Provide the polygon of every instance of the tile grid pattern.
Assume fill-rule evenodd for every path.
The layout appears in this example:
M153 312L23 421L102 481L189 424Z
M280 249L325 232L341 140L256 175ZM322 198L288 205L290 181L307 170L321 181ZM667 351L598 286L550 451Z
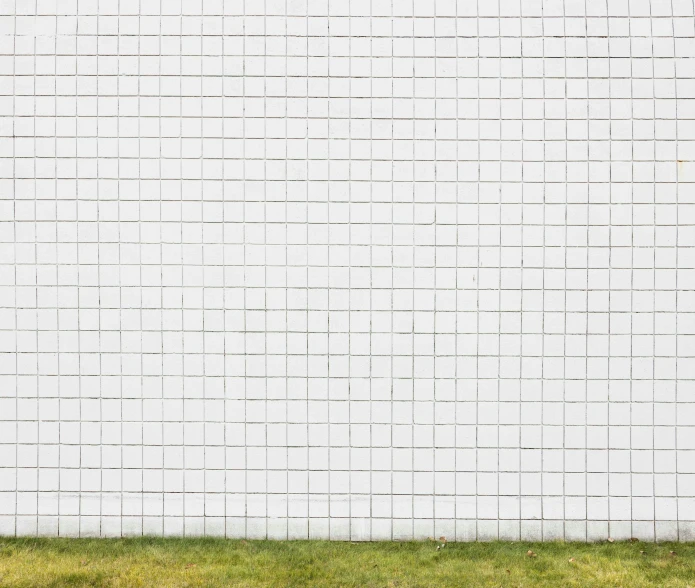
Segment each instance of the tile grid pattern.
M201 534L278 538L397 539L445 535L460 540L500 538L695 538L695 115L695 24L693 0L454 1L314 0L15 0L2 3L0 18L0 534L61 535Z

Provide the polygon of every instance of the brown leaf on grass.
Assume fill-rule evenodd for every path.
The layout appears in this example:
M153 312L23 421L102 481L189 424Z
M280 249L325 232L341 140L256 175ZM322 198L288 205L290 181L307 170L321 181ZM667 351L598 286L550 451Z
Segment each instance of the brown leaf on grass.
M528 550L527 552L527 556L532 558L537 557L537 554L531 550Z
M506 573L508 574L512 574L511 573L510 569L506 569Z
M196 568L196 564L192 563L190 563L185 566L186 569Z
M630 540L631 542L636 543L634 542L639 542L639 539L635 537L631 537Z
M82 566L83 566L87 565L87 561L83 560L80 562Z
M676 552L674 551L669 551L669 555L674 556L676 556Z
M569 562L572 563L574 563L576 561L574 557L570 557L572 558L569 558Z

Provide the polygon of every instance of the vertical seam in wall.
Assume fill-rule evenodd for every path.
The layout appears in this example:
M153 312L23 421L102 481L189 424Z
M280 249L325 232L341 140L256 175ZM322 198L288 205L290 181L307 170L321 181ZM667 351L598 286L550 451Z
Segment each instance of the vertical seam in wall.
M142 97L141 76L141 63L142 59L141 50L141 14L138 10L138 37L137 50L138 62L137 88L138 144L138 178L137 183L138 207L139 275L140 299L140 334L141 338L140 371L138 398L139 402L134 404L139 405L140 419L140 426L138 431L140 438L140 463L139 468L133 468L139 476L139 483L135 487L140 489L140 497L141 509L139 515L139 534L144 535L145 495L143 483L144 473L144 427L142 407L145 394L145 365L144 360L145 356L144 349L144 328L143 317L147 315L143 312L145 288L143 281L143 251L142 228L143 219L142 208L143 196L142 163L141 101Z
M206 348L205 337L207 333L205 318L208 306L205 296L205 276L207 244L205 231L206 219L204 155L205 147L205 105L206 101L204 89L204 84L206 73L204 55L206 55L204 30L205 14L204 6L201 2L200 32L201 36L200 105L201 118L200 129L201 134L199 163L200 179L201 240L200 249L201 274L202 280L201 288L202 302L200 311L202 330L201 334L202 364L202 379L201 386L203 422L201 427L202 439L200 450L203 467L201 473L202 487L203 506L202 517L202 534L205 535L207 531L205 502L207 481L207 432L206 428L207 420L207 389Z
M78 417L79 421L77 426L79 431L78 441L79 455L78 459L77 490L78 499L77 512L77 535L81 537L82 499L82 405L83 400L82 393L83 368L82 355L82 333L80 316L81 312L81 306L82 280L80 264L80 215L81 201L79 187L79 163L76 159L75 166L75 175L77 206L77 233L76 237L77 245L77 282L78 286L77 307L77 326L78 336L77 340L78 364L77 392L78 398ZM79 0L76 0L75 56L76 62L75 85L76 143L79 143L80 130L78 123L78 118L80 109L79 100L79 42L80 36L79 25L80 21L79 12ZM79 145L77 147L76 157L79 152Z
M269 248L268 241L267 207L268 193L268 184L264 181L263 190L264 199L263 208L264 234L264 279L263 283L264 309L264 378L264 439L265 443L264 456L266 469L265 474L265 507L264 511L265 527L265 537L268 538L269 518L268 512L269 502L269 467L268 463L269 445L268 428L269 430L268 413L268 334L268 252ZM263 18L264 30L264 55L263 59L264 69L264 77L263 81L264 89L264 137L263 141L264 149L264 178L267 178L268 158L267 153L268 99L267 82L268 68L267 52L267 9L266 0L263 0L264 12ZM275 495L275 487L272 491Z
M19 335L18 289L17 246L15 242L14 247L14 273L13 277L15 312L15 340L14 344L15 370L14 386L15 390L15 410L14 441L15 446L14 467L15 471L14 494L14 517L13 525L14 534L18 535L18 524L17 526L19 491L18 479L19 471L19 387L20 383L19 374ZM12 17L13 27L12 31L13 35L12 84L13 99L12 104L12 180L13 194L17 193L16 131L17 121L16 109L17 97L16 47L17 43L16 4L19 0L15 0L15 9ZM13 234L17 241L17 206L16 199L13 199Z
M288 254L289 244L288 193L289 184L288 179L289 168L288 163L289 154L288 145L288 119L289 115L288 84L289 77L288 72L288 31L285 27L284 86L284 152L285 156L284 169L284 206L285 234L284 319L285 325L287 325L288 307L288 291L289 263ZM289 359L288 340L288 331L285 327L284 341L285 379L285 413L286 421L284 429L285 457L286 510L287 522L287 539L298 538L295 529L290 535L290 516L291 512L290 501L290 467L289 418L291 405L290 396L290 376L288 368ZM289 1L285 0L284 6L286 15ZM309 518L307 513L307 539ZM294 502L297 495L292 493ZM287 27L287 18L284 25Z
M591 164L587 161L586 165L587 181L585 199L586 197L586 267L585 300L586 311L584 319L585 323L584 402L584 508L585 538L588 542L590 536L589 529L589 472L588 461L589 447L588 443L589 437L589 420L588 416L589 402L589 377L590 373L589 362L590 331L589 326L590 309L589 300L590 264L591 236L590 231L590 215L591 189L589 173ZM587 159L589 159L590 133L590 120L588 116L589 108L590 85L589 66L588 15L588 0L584 0L584 13L585 43L584 47L586 67L586 99L587 103L586 134Z
M185 515L184 507L185 485L185 477L184 444L183 413L185 409L185 363L184 346L185 338L184 321L185 317L184 308L184 277L186 273L186 258L184 242L183 227L181 227L180 236L181 274L181 308L180 339L181 353L180 369L181 404L181 420L173 421L177 426L176 444L180 444L181 458L181 498L180 512L177 502L172 501L176 507L175 514L181 517L181 532L175 526L171 531L183 535ZM179 18L179 94L179 114L181 118L178 131L179 138L180 176L179 186L180 210L180 218L183 223L184 216L184 182L183 171L184 161L183 150L184 144L183 121L183 91L185 80L183 68L184 39L183 30L184 19L183 10L183 4L181 4ZM178 469L179 465L178 458L175 463Z
M40 445L41 433L39 400L41 387L40 374L40 355L42 347L39 336L40 319L39 308L39 287L38 270L36 276L36 290L35 294L36 306L36 380L35 384L36 388L36 409L37 427L36 448L37 466L38 464L38 453ZM35 261L38 265L39 260L38 239L39 241L38 232L39 225L37 221L39 216L38 207L37 182L37 162L35 157L33 160L33 175L34 217L35 227L34 231L35 243L34 253ZM35 156L37 152L36 127L37 116L36 97L36 78L37 74L36 53L37 43L34 35L33 44L33 95L33 123L34 127L33 150ZM38 478L39 472L37 468L36 473L37 490L36 533L38 533ZM38 3L35 1L35 12L38 12L37 7ZM36 24L37 15L34 13L34 23Z
M610 407L611 393L611 310L611 291L612 265L613 259L612 250L612 164L609 156L608 167L609 171L608 192L609 196L608 211L608 248L609 252L608 283L608 310L607 314L608 326L607 380L608 437L607 442L607 499L608 536L610 537L612 533L611 498L610 490L611 484L611 431L610 427L611 423ZM606 0L606 38L608 57L608 72L609 88L608 107L609 149L612 136L612 108L610 92L610 35L609 0Z
M352 492L353 452L352 392L353 388L352 365L352 273L352 214L353 210L352 197L353 186L351 182L348 192L348 294L348 374L348 473L347 477L348 489L348 528L347 537L352 541L352 535L350 525L352 518ZM351 178L353 166L352 157L353 129L352 80L352 47L348 42L348 66L350 79L349 86L349 128L348 132L349 142L348 154L349 164L349 173ZM348 35L352 40L352 6L349 4L349 12ZM329 526L332 519L330 506L329 508ZM332 501L329 494L328 499L330 505ZM334 537L329 533L331 540Z
M97 207L97 266L96 270L98 303L98 317L97 321L98 345L97 349L99 366L99 396L98 400L99 410L99 456L101 458L103 438L102 433L102 424L103 416L102 397L101 393L103 380L102 353L102 337L101 310L102 306L101 295L101 277L100 273L101 263L100 253L101 245L100 225L102 216L100 195L99 152L99 140L100 134L98 126L99 114L99 53L98 40L97 38L96 63L96 78L95 82L96 88L95 106L97 123L95 144L95 161L96 171L95 176ZM98 536L102 536L102 530L103 494L101 484L98 488L99 507ZM98 31L98 16L97 18L97 33ZM101 468L101 459L99 459L99 465Z
M479 497L478 493L479 485L479 476L478 467L480 459L479 438L479 422L480 412L479 407L480 343L480 235L481 228L480 219L480 197L482 173L480 157L481 142L480 137L481 130L480 115L480 63L481 59L480 40L480 21L479 10L476 10L476 42L477 54L476 67L477 71L476 82L477 132L476 136L477 148L476 152L478 157L477 166L476 203L476 240L477 244L476 251L477 260L475 273L476 293L476 345L475 349L476 359L476 379L474 383L475 389L475 426L474 430L475 476L474 480L475 516L475 532L474 536L476 541L480 539Z
M656 230L656 186L657 163L652 171L652 192L651 196L654 202L652 206L653 223L652 232L652 291L651 295L652 325L652 351L653 359L651 399L652 406L651 423L652 436L651 441L651 476L653 526L654 540L659 541L659 535L657 521L657 508L656 459L657 455L656 446L656 339ZM655 61L653 31L652 10L651 3L649 3L651 64L652 84L652 114L653 118L652 155L655 162L656 160L657 142L656 125ZM676 305L678 292L676 287L675 297ZM635 164L633 160L633 170Z
M309 148L309 141L310 137L309 128L310 84L309 71L310 58L309 43L309 5L307 2L305 21L307 34L306 53L307 76L306 83L306 96L303 102L306 107L306 131L304 137L306 141L306 235L305 253L306 259L306 272L303 276L306 286L306 296L308 301L309 290L310 254L310 209L310 187L309 183L311 170ZM306 349L304 382L301 390L305 396L306 420L306 443L308 478L308 488L309 510L311 507L312 481L311 423L310 406L310 379L311 367L309 357L308 341L309 331L308 321L309 315L307 302L306 324L306 332L307 344ZM325 499L328 512L328 534L330 538L330 486L330 471L327 471L327 485ZM323 499L323 487L319 482L318 488L322 493L318 495Z
M411 518L411 537L415 539L415 482L414 478L415 462L415 410L416 372L415 368L416 362L416 354L415 347L416 339L415 316L416 250L415 235L416 228L415 224L416 220L416 180L415 171L416 167L415 140L415 120L413 120L411 129L413 145L411 176L412 176L412 200L413 236L412 259L412 304L410 309L412 321L412 358L409 387L411 402L411 442L409 454L411 467L410 478L410 499L409 510ZM412 32L412 47L413 59L412 68L413 114L416 105L415 94L416 77L415 66L415 23L415 4L416 0L412 0L412 14L411 18Z
M546 152L547 148L546 133L546 101L545 96L546 92L545 75L546 66L545 59L545 16L542 4L541 7L542 44L543 68L542 90L543 108L543 163L542 167L543 175L542 182L543 212L542 231L543 229L542 251L543 267L542 271L541 302L542 325L541 332L541 404L540 415L541 419L540 430L540 467L541 493L540 500L541 522L541 539L546 539L545 507L546 497L544 489L544 475L546 468L544 461L545 455L545 390L546 386L545 371L545 346L546 332L545 327L546 321L545 292L546 256L547 229L546 222Z
M635 172L634 159L634 138L635 133L634 116L633 81L632 27L629 1L627 5L629 26L628 32L630 36L629 40L630 76L630 144L631 151L630 158L630 193L631 197L630 212L631 225L630 230L630 367L629 376L630 420L629 425L630 439L629 443L630 449L629 457L630 469L630 514L631 522L630 527L631 537L635 537L634 499L633 494L635 474L634 468L635 466L633 458L635 453L634 444L634 391L633 387L634 365L634 264L635 253L634 232L634 176ZM655 362L653 356L651 360L653 371Z
M243 273L241 289L243 298L242 308L243 306L244 358L244 400L243 404L244 410L244 419L243 423L244 433L244 491L243 495L244 515L243 519L244 531L244 537L248 537L248 505L249 501L248 484L249 453L248 448L248 425L247 421L248 399L248 357L247 353L248 343L248 321L247 298L248 294L246 264L247 260L246 233L247 218L246 213L246 197L242 201L242 213L243 233L242 237L243 249ZM246 3L244 0L242 12L242 142L242 182L243 190L246 191L246 149L247 145L246 134L246 67L247 63L246 54Z
M520 198L521 202L520 211L520 274L519 283L520 293L519 356L519 387L518 398L519 410L518 414L519 420L519 430L518 437L519 451L518 466L519 502L518 506L519 520L519 539L525 540L523 512L524 514L524 497L523 493L524 477L524 455L523 422L524 418L522 401L525 393L524 388L524 301L524 222L525 194L524 171L525 166L524 141L524 89L523 85L524 75L524 58L523 11L523 0L519 0L520 69L520 87L521 101L520 107L521 125L520 141L521 147L521 165Z
M459 52L458 48L459 30L458 2L455 2L455 21L454 40L455 54L454 61L456 88L455 95L456 107L455 116L456 132L455 136L456 144L456 181L454 202L456 207L455 218L455 245L454 266L455 301L454 312L454 373L453 396L453 449L452 453L453 461L453 482L453 505L454 521L453 532L455 542L459 539L458 485L457 455L459 450L458 442L459 372L459 297L458 293L459 283L459 220L460 161L459 124L459 103L460 103L458 82L459 68Z
M434 202L433 211L434 215L432 240L434 245L432 262L433 266L432 311L432 346L433 352L432 397L430 413L431 420L429 441L432 445L432 518L434 523L431 527L433 535L437 535L436 512L437 493L436 484L436 456L437 458L435 428L437 421L436 409L437 405L437 320L437 274L438 266L436 253L437 241L437 223L438 191L437 176L438 161L437 146L437 87L437 68L438 64L437 35L435 13L437 8L433 9L432 24L434 35L434 54L432 58L434 69L433 92L434 100L432 124L434 128L433 191L432 197Z
M562 486L563 540L567 540L567 467L566 458L568 450L566 446L567 436L566 416L567 406L567 333L567 274L568 220L570 196L568 186L569 181L568 160L568 101L567 42L566 31L567 23L565 6L563 2L563 42L564 56L563 60L564 78L564 99L563 103L564 113L564 194L565 203L564 208L564 269L563 274L564 284L563 293L564 297L563 306L563 380L562 384L563 392L562 421Z
M117 151L117 185L118 235L119 242L118 253L119 281L118 289L119 293L119 372L121 376L119 380L119 429L121 446L118 450L119 458L118 467L119 471L119 486L116 495L119 499L119 519L120 531L119 535L123 535L123 487L122 448L123 426L122 412L123 392L123 337L122 333L123 319L123 292L121 282L122 273L121 238L121 210L120 201L121 191L120 172L121 168L120 164L121 158L120 123L121 119L120 114L121 107L120 92L121 88L120 77L120 66L116 83L117 103L116 107L117 115L116 127ZM121 41L120 26L120 0L118 1L117 17L118 22L117 29L117 57L120 62Z
M680 541L687 537L681 529L680 460L678 425L678 404L680 400L680 395L678 374L679 362L679 331L676 323L676 338L675 349L676 361L674 379L675 377L675 416L676 422L675 431L676 513L677 536ZM676 319L678 315L678 295L679 291L678 280L680 237L680 218L679 214L680 192L680 170L676 163L676 234L675 263L676 269L675 276L676 304ZM674 87L676 160L680 158L679 150L678 115L678 90L677 53L675 41L675 25L674 2L670 0L671 18L674 41ZM656 210L654 223L656 228ZM692 538L692 531L690 531L690 538ZM655 241L655 253L656 251L656 239Z
M166 479L166 438L164 424L164 411L165 386L166 382L164 366L164 310L162 310L162 395L162 404L161 408L162 414L162 533L166 535L166 492L167 488ZM179 170L183 170L183 128L180 124L179 141L179 157L181 158ZM179 52L183 55L183 5L181 11ZM182 66L183 58L179 57L180 62L179 67L179 91L183 90L183 68ZM183 281L183 229L181 232L181 248L178 253L181 257L182 269L181 277ZM161 77L160 79L160 97L159 101L160 107L159 115L160 129L160 140L161 142L161 117L162 113L161 108ZM162 293L162 308L164 308L164 282L163 278L161 283ZM179 194L181 201L181 211L183 211L183 190L179 189ZM180 99L179 117L183 115L183 100ZM183 333L182 331L181 336L182 353L181 360L181 365L183 369ZM183 288L184 284L181 280L181 300L183 309ZM161 15L162 4L168 0L159 0L159 7ZM160 57L159 70L161 74L161 38L160 41ZM163 265L164 261L163 256L160 259L162 266L162 275L164 271ZM160 201L164 198L160 188ZM161 163L160 165L160 185L161 187ZM161 213L161 203L160 206L160 221L162 220ZM183 187L183 181L180 181L180 188ZM224 274L224 256L223 258L223 276ZM183 220L183 213L178 216ZM183 315L182 320L181 327L183 331ZM224 161L224 150L221 155ZM160 143L160 154L162 148ZM224 210L223 212L223 223L224 221ZM182 400L182 405L186 401ZM183 172L181 176L183 179Z
M56 388L58 413L57 455L57 468L60 469L60 399L61 395L60 376L60 357L61 353L60 340L60 313L58 308L56 311L57 361L57 368L58 384ZM58 210L58 198L59 186L57 170L58 168L58 134L56 131L54 139L54 160L55 180L54 185L56 204L56 211ZM54 61L54 71L57 71L57 49L59 37L58 24L58 17L56 13L55 23L56 25L56 49ZM60 535L59 522L60 524L59 511L57 508L58 502L59 492L56 492L56 509L54 513L56 521L56 534ZM56 267L57 283L60 284L60 280L59 263L60 257L57 253L56 258ZM56 232L55 239L56 249L59 250L59 241L58 222L56 222ZM54 98L54 111L57 115L58 94L57 87ZM41 477L39 472L39 490L41 487ZM60 218L57 212L56 213L56 219ZM56 297L60 302L60 296Z
M309 7L307 3L306 25L307 29L307 45L306 56L307 72L306 101L307 122L306 169L307 177L306 198L307 202L306 219L307 226L306 235L306 274L303 278L306 280L307 312L306 318L307 322L306 371L306 385L304 386L306 395L306 422L307 466L309 471L308 488L309 530L311 523L310 518L312 485L311 478L312 463L311 456L311 421L309 400L311 387L308 336L309 338L309 307L308 302L309 292L310 250L309 225L310 216L309 209L310 191L308 183L310 179L309 144L309 103L310 99L309 68L310 59L309 44ZM330 529L331 463L329 451L327 462L325 503L328 510L328 533L330 537ZM330 176L329 174L328 199L326 215L328 227L330 226ZM330 233L330 227L327 232Z
M369 237L369 255L370 259L369 274L369 410L370 415L369 430L369 448L364 451L368 451L369 469L369 480L368 487L372 493L374 440L373 433L374 429L373 404L372 396L373 390L373 348L372 344L374 337L373 312L373 231L373 168L374 164L372 159L369 165L369 196L370 200ZM370 15L369 19L370 29L369 45L370 49L370 76L369 80L370 90L370 123L369 127L370 147L370 156L373 160L373 135L374 123L373 112L374 94L373 87L374 71L372 19L373 9L372 0L370 0ZM373 521L371 499L365 498L368 500L369 526L368 539L372 540ZM364 535L360 532L360 538L364 539Z
M498 77L497 90L499 98L500 131L498 147L499 158L497 170L498 177L497 190L498 209L500 226L499 231L499 240L497 241L498 255L497 313L498 317L497 349L499 356L497 363L497 395L496 402L497 414L496 418L497 470L496 490L497 498L495 507L497 514L497 526L496 539L500 539L501 520L501 504L502 498L500 488L500 473L502 458L505 452L501 439L502 430L500 425L501 407L501 397L503 370L502 365L506 362L506 358L502 357L502 326L504 314L502 308L503 272L502 256L505 242L503 233L504 221L503 213L502 176L503 171L502 154L503 141L502 126L502 108L503 104L502 77L502 31L500 25L501 18L498 18L498 55L497 59ZM501 16L501 0L497 0L497 13Z
M394 416L394 362L395 350L394 339L395 327L394 323L395 293L394 271L396 246L394 240L395 189L392 183L391 190L391 289L390 309L391 313L390 354L391 355L389 389L390 410L389 431L389 460L390 470L389 475L390 539L394 540L395 536L394 531L394 447L393 438ZM393 160L395 148L394 97L394 56L395 52L393 39L394 27L394 0L390 0L391 26L391 94L391 124L390 128L391 142L391 177L393 181L394 164Z

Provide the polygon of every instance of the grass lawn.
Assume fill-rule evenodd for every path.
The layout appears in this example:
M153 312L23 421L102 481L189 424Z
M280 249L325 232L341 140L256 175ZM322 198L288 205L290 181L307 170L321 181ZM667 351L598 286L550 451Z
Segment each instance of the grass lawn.
M378 543L347 543L316 541L246 541L214 539L30 539L0 538L0 587L106 586L111 587L155 586L160 587L204 586L209 587L337 587L547 587L572 586L637 588L642 587L695 587L695 544L623 542L591 544L575 543L450 543L437 551L438 542Z

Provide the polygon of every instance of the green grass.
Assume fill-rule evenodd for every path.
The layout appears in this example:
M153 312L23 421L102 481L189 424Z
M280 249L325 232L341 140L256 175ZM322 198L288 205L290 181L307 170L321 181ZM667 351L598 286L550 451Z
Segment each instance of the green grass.
M590 544L574 543L450 543L438 551L434 542L382 543L357 543L310 541L281 542L210 539L25 539L0 538L0 587L49 587L78 586L136 587L141 586L174 587L194 586L217 587L438 587L612 587L635 588L651 586L663 588L695 586L695 544L623 542Z

